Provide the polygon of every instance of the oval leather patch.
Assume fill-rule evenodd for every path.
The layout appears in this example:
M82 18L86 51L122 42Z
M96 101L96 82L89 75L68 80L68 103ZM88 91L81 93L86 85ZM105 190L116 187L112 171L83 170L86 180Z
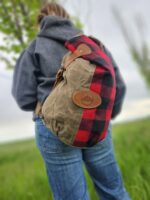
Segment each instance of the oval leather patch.
M72 99L74 103L78 106L82 108L86 108L90 109L91 108L95 108L99 106L102 102L102 99L101 98L97 93L90 90L77 90L79 91L75 91L73 94Z

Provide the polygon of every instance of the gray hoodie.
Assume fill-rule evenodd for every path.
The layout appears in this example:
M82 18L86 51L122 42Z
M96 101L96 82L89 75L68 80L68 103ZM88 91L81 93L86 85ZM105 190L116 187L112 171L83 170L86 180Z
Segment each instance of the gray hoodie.
M13 76L12 90L12 94L16 101L18 105L22 110L29 111L34 111L38 100L42 104L51 91L55 80L55 76L60 66L63 57L67 51L67 50L64 46L65 41L71 38L82 31L74 27L71 21L57 16L47 16L42 19L40 32L37 35L37 36L30 44L21 54L16 63L16 64ZM109 51L106 48L105 50L108 55L112 60L116 75L117 88L117 92L114 106L112 115L112 119L120 112L125 92L125 85L118 68ZM33 115L33 120L35 119L35 115Z

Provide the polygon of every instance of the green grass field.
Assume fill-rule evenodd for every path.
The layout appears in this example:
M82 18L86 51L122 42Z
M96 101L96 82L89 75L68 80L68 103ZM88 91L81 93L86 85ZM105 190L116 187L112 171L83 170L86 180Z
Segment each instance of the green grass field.
M0 200L52 200L52 195L49 188L44 166L41 156L35 144L34 140L27 140L27 141L11 143L7 144L0 145ZM113 126L113 137L117 159L123 175L125 185L133 200L150 200L150 155L149 157L150 149L150 118L137 121ZM85 168L84 169L85 173L89 191L92 200L99 200L93 186L92 182Z

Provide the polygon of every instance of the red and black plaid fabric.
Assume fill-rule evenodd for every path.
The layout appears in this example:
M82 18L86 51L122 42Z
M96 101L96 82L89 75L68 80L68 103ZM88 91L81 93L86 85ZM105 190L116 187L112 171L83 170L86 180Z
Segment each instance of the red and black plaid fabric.
M99 47L93 40L88 37L84 35L80 35L80 36L75 37L65 43L65 47L69 49L73 53L79 45L83 43L87 45L92 49L92 53L84 56L82 56L82 58L88 60L92 63L96 65L96 67L91 84L89 89L97 93L101 96L102 100L102 104L96 108L94 109L84 109L78 131L77 132L74 141L73 145L75 146L82 147L88 147L92 146L98 142L99 141L105 138L110 120L116 93L116 85L114 68L113 67L110 59Z

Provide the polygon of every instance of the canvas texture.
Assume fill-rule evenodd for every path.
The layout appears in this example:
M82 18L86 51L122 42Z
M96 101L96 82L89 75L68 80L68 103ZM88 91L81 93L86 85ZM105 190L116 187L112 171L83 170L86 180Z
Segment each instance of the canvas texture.
M86 55L81 56L73 61L69 65L63 73L62 79L54 88L46 99L42 107L42 113L44 122L47 128L54 134L58 136L61 141L69 145L81 148L88 148L97 144L98 142L106 137L108 126L110 121L115 98L116 92L116 86L115 75L113 67L110 59L104 52L92 39L85 35L79 35L69 40L65 43L65 47L69 50L69 53L64 56L63 62L72 54L75 52L79 45L84 44L91 48L91 53ZM76 104L73 100L73 95L76 91L80 91L80 95L84 91L90 91L94 93L99 96L101 100L100 105L93 108L84 108ZM85 99L90 102L91 99Z

